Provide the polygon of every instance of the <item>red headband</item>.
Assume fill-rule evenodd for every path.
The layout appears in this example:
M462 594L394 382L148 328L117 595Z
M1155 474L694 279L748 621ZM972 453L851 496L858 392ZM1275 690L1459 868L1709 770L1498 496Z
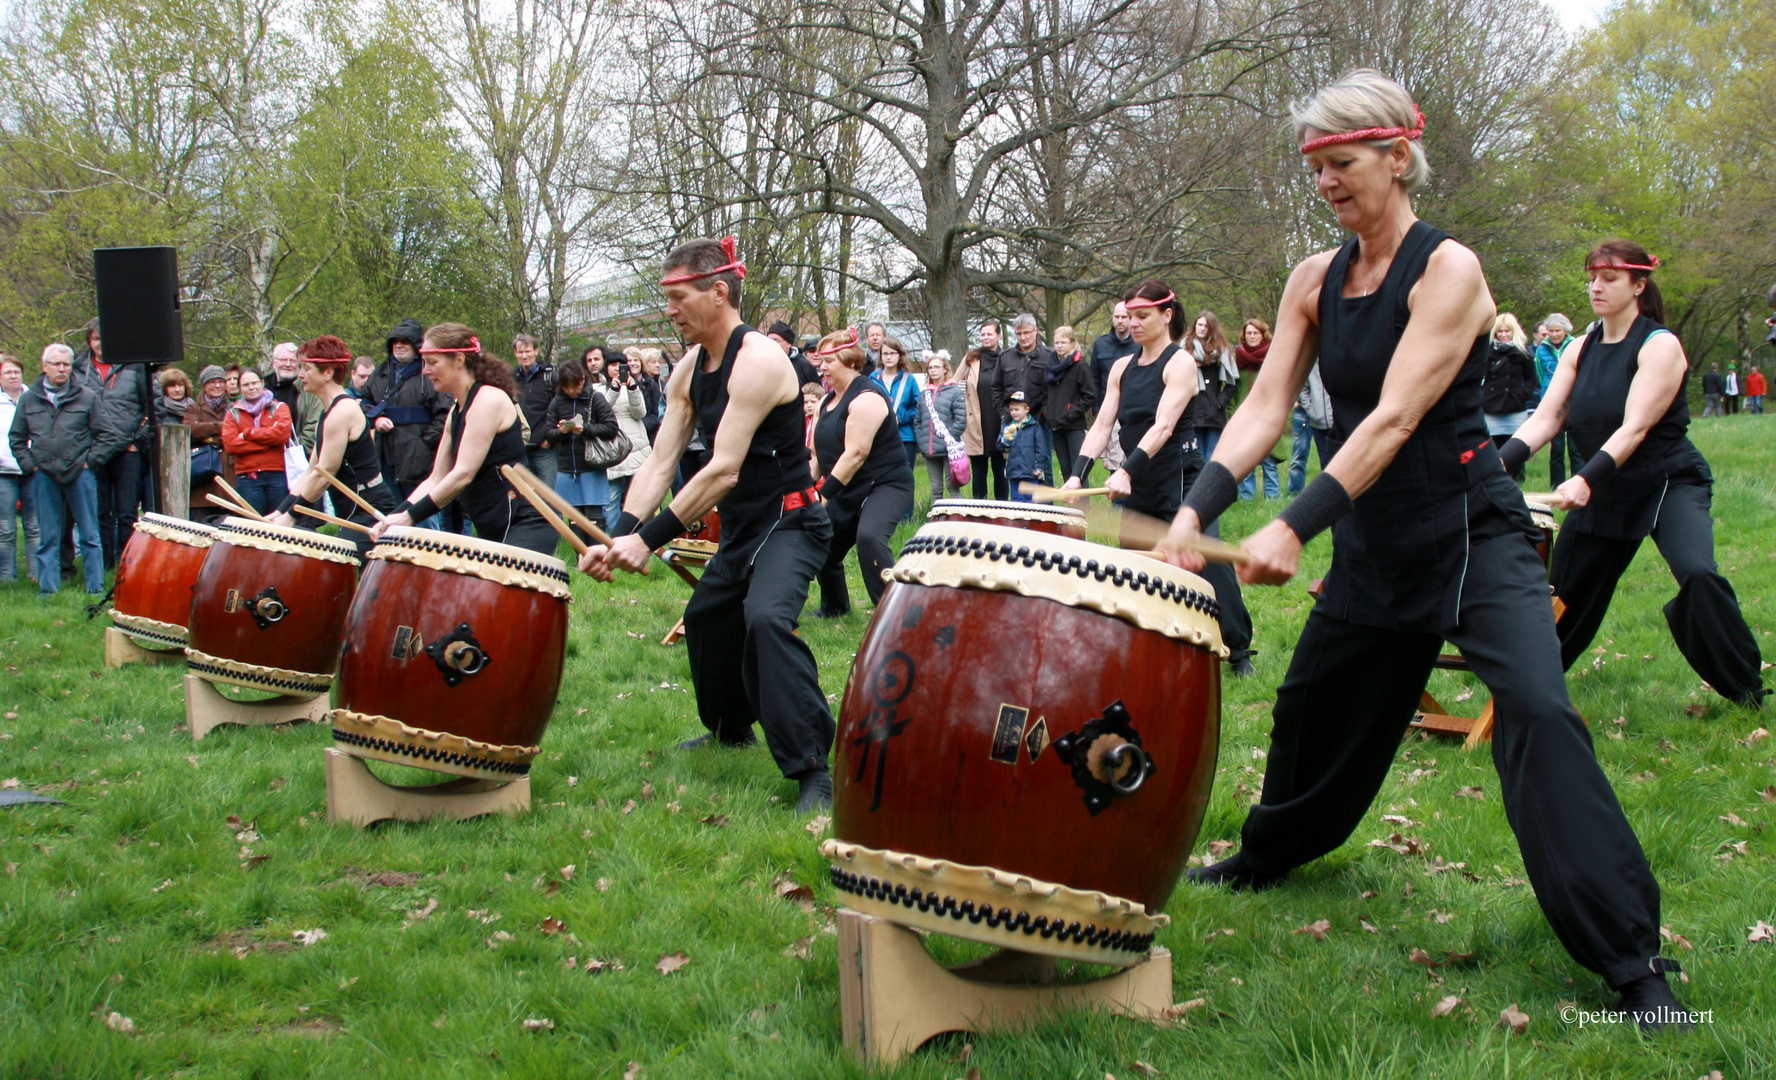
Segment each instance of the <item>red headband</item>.
M1416 127L1369 128L1348 132L1325 135L1308 141L1301 146L1301 153L1306 154L1325 147L1363 141L1371 141L1404 137L1410 140L1419 140L1425 128L1425 119L1421 110L1414 104L1413 108L1416 119Z
M1139 308L1160 307L1172 302L1176 299L1175 291L1169 291L1165 297L1158 299L1137 298L1136 300L1124 302L1125 311Z
M857 328L853 326L847 328L851 336L849 340L836 343L829 348L816 349L815 355L821 357L834 355L844 350L858 345L860 341Z
M300 356L299 360L315 364L350 363L352 359L352 356L338 357L318 357Z
M736 237L728 236L719 241L724 253L730 261L725 265L704 272L688 273L662 278L659 284L663 287L720 275L731 271L741 280L745 279L747 270L745 264L738 260Z
M469 352L480 353L481 347L477 337L472 335L467 346L450 348L426 346L422 345L417 351L421 354L431 354L464 353Z
M1606 262L1589 263L1585 268L1587 272L1604 269L1611 269L1650 272L1662 265L1660 259L1649 254L1649 264L1636 264L1613 260Z

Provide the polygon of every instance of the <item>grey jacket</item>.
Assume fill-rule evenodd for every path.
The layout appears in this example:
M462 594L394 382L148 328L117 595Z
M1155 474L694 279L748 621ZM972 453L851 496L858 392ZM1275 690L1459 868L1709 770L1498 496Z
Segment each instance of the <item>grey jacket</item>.
M102 441L94 447L92 465L102 465L133 443L139 447L148 436L154 392L144 364L120 364L112 366L108 377L101 377L91 358L90 352L84 350L74 358L71 382L93 391L97 399L93 421L95 434L101 429L113 435L115 439ZM143 391L146 383L149 391L145 407Z
M1333 422L1332 404L1321 380L1317 361L1310 371L1309 377L1298 397L1296 407L1303 411L1311 428L1324 431L1331 429Z
M90 388L71 378L53 403L46 392L46 380L41 376L21 397L9 436L10 447L25 477L40 469L59 485L74 481L83 469L110 459L123 444L117 434L96 423L101 398Z
M914 424L915 438L919 453L927 457L947 458L947 443L941 434L934 431L931 420L933 407L950 435L958 441L962 440L967 424L966 389L961 383L951 382L936 388L935 403L930 389L920 391Z

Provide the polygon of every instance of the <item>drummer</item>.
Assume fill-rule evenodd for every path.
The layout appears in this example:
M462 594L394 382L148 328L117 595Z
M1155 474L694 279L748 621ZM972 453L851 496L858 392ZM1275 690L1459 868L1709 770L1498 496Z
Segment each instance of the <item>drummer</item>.
M1565 608L1557 623L1563 666L1569 669L1594 640L1619 581L1645 537L1651 536L1679 584L1679 593L1663 610L1680 652L1712 689L1732 701L1756 709L1770 692L1762 684L1760 651L1731 586L1716 566L1711 515L1712 475L1705 460L1686 436L1689 417L1685 388L1690 367L1679 339L1663 326L1663 301L1652 274L1660 261L1631 240L1612 240L1594 247L1586 260L1591 304L1601 321L1583 341L1566 347L1536 414L1499 451L1507 469L1517 469L1566 425L1576 454L1588 459L1578 473L1557 487L1555 507L1570 510L1553 552L1550 577Z
M1199 385L1198 365L1174 343L1185 333L1185 314L1173 291L1158 279L1149 279L1128 293L1123 305L1131 319L1131 333L1141 352L1115 361L1108 376L1098 414L1070 468L1064 487L1078 489L1092 462L1103 453L1118 422L1124 463L1106 482L1111 498L1120 500L1120 509L1170 521L1203 468L1204 460L1195 441L1179 421ZM1229 649L1228 661L1235 675L1251 674L1252 625L1237 578L1227 563L1214 563L1200 572L1217 593L1223 642ZM1218 526L1211 526L1208 534L1218 536Z
M332 475L386 515L395 509L398 499L384 482L372 431L363 411L346 388L352 357L345 343L336 336L326 335L307 341L301 348L300 377L303 389L321 399L323 406L311 462ZM295 520L292 509L298 504L314 509L331 485L313 468L299 476L271 519L276 524L311 526L316 519ZM376 520L357 503L339 494L332 500L338 517L371 527ZM367 534L347 529L343 536L354 541L361 551L367 551L373 543Z
M643 573L651 554L719 505L721 533L717 554L710 560L684 613L685 636L700 718L710 733L681 746L751 746L757 722L783 776L799 781L798 813L810 813L831 805L832 787L828 761L835 733L812 650L796 633L811 581L825 562L832 527L811 475L797 374L783 350L741 320L739 290L746 271L730 239L689 241L667 254L662 282L669 317L693 347L673 370L667 385L667 408L651 454L633 478L609 548L596 544L578 561L582 570L603 581L616 569ZM694 432L712 449L708 462L686 482L666 510L656 512Z
M515 398L516 386L508 367L483 353L477 337L462 323L442 323L426 331L420 351L424 373L438 392L454 399L429 477L416 486L411 496L375 527L371 538L378 539L390 528L425 520L459 496L480 538L553 556L558 536L529 502L519 497L499 472L500 465L522 465L527 459Z
M820 479L817 487L833 525L833 537L819 579L822 598L820 616L843 616L850 608L843 556L855 545L870 604L877 604L887 585L881 574L895 562L890 542L897 524L913 503L913 479L886 394L880 385L862 372L867 359L854 328L824 336L814 354L815 362L832 388L818 407L813 435Z
M1457 646L1496 702L1493 750L1503 801L1540 908L1575 961L1606 978L1645 1028L1655 1006L1677 1007L1663 973L1677 967L1659 956L1659 888L1566 692L1543 567L1533 546L1534 526L1487 433L1479 392L1496 308L1475 254L1414 215L1410 195L1430 174L1419 140L1425 122L1403 87L1377 72L1359 68L1325 87L1294 111L1295 130L1320 192L1353 238L1296 266L1286 286L1268 359L1162 546L1186 570L1203 565L1187 544L1238 499L1238 482L1276 445L1315 360L1334 405L1333 456L1326 469L1277 519L1245 540L1245 582L1282 585L1296 573L1304 544L1333 527L1333 564L1279 689L1262 796L1244 821L1242 850L1227 860L1187 872L1190 881L1261 889L1343 844L1364 817L1384 782L1444 639Z

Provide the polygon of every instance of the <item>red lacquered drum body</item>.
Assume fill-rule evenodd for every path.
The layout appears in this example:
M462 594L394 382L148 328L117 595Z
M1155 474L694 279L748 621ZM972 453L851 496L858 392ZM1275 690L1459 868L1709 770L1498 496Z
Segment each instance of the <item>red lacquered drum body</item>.
M115 605L109 613L115 625L143 648L170 651L183 650L188 643L188 621L192 599L192 590L218 530L210 525L147 512L140 517L119 558L114 594Z
M696 522L691 524L682 535L684 538L718 544L720 539L720 524L719 511L712 509Z
M511 780L527 774L555 704L564 664L570 594L567 566L559 560L516 547L430 530L392 527L369 553L369 563L348 616L336 708L330 713L338 748L353 755L482 779Z
M1537 503L1528 503L1528 507L1532 520L1541 533L1543 538L1536 546L1545 566L1549 565L1552 549L1558 529L1555 517L1551 509Z
M970 522L1031 530L1083 540L1087 531L1087 518L1083 512L1071 507L1047 504L958 499L938 499L933 502L927 516L928 522Z
M228 516L220 526L191 594L187 656L189 671L207 680L293 695L327 692L337 665L345 618L361 563L355 546L349 541L291 527Z
M1212 589L1199 578L1158 561L1074 539L955 521L925 525L907 545L856 655L841 711L835 767L835 838L821 849L833 859L833 879L850 906L901 923L1025 951L1104 963L1132 964L1148 951L1164 905L1185 867L1210 795L1218 745L1221 644Z

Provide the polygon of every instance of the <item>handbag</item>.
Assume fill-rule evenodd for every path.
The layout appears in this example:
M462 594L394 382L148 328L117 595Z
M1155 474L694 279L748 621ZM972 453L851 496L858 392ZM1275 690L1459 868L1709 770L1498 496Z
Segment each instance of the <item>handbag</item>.
M633 445L630 439L620 431L614 436L607 438L586 438L582 459L593 469L603 470L616 466L626 459L633 451Z
M945 441L950 480L959 488L971 482L971 467L965 445L951 434L935 410L936 389L928 386L923 396L933 431L941 434Z
M204 484L221 473L222 463L220 448L213 445L201 445L192 449L190 455L190 481L193 485Z

